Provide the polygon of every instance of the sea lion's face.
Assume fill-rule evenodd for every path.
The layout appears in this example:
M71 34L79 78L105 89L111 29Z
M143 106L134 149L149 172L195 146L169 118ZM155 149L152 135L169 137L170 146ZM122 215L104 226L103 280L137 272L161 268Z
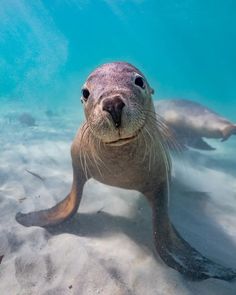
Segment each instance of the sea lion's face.
M105 144L113 146L122 145L136 139L144 126L146 118L150 110L151 98L153 91L148 84L145 78L140 71L131 65L126 63L114 63L106 64L96 69L88 78L82 89L82 95L81 99L84 104L85 115L89 126L93 135L100 139Z

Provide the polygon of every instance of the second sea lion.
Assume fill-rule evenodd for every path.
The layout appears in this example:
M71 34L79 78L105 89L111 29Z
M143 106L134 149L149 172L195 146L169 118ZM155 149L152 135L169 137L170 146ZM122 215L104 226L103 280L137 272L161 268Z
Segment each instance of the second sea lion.
M212 138L221 139L221 141L225 141L232 135L236 135L236 125L208 108L196 102L191 101L189 100L177 99L175 100L160 100L155 103L155 107L157 114L161 116L165 121L168 126L173 129L180 144L198 149L207 150L214 150L214 148L207 143L203 138Z

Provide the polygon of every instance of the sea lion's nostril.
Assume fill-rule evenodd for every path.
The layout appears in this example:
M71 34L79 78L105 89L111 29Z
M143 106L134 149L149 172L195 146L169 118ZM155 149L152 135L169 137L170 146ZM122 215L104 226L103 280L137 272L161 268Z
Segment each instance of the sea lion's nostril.
M122 111L125 105L125 104L122 99L118 96L116 97L103 99L103 110L109 113L111 116L116 128L118 128L122 125L121 124Z

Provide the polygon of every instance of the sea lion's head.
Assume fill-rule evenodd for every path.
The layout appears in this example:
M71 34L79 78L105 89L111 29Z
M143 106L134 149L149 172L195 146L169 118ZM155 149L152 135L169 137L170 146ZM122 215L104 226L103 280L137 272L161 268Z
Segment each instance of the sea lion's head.
M88 125L93 135L98 138L104 143L108 145L122 145L135 139L145 124L146 119L150 111L150 104L152 104L151 95L153 91L143 74L136 68L130 64L122 62L115 62L102 65L92 72L83 86L81 99L84 104L84 110Z

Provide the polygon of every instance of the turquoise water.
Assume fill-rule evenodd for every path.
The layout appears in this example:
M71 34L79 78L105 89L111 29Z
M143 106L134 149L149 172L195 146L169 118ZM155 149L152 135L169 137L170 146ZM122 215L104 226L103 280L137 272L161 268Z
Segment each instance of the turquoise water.
M140 193L106 186L91 179L85 186L80 207L72 219L52 230L35 226L26 228L15 221L16 212L29 212L52 207L64 198L71 189L72 175L70 148L75 133L83 119L83 109L80 101L81 87L91 71L105 62L124 61L132 63L143 72L155 90L154 99L173 98L187 99L199 102L236 123L236 1L232 0L100 0L0 0L0 191L0 295L19 294L87 294L186 295L196 294L207 295L235 295L236 281L231 283L218 280L208 280L201 282L192 282L164 264L155 252L152 234L151 211L147 202ZM223 265L236 269L236 160L235 155L236 135L223 142L216 139L206 139L217 150L205 151L186 149L180 156L173 155L173 172L169 210L171 220L185 240L206 256Z
M34 105L40 103L56 108L58 105L72 103L76 106L79 101L81 85L90 71L104 62L120 60L131 62L141 69L146 75L156 92L155 98L185 98L197 100L235 120L236 98L236 85L235 81L236 73L236 2L231 0L221 1L211 1L193 0L189 1L139 0L122 1L114 0L95 1L83 0L27 1L1 0L0 19L0 100L16 101L23 101Z

